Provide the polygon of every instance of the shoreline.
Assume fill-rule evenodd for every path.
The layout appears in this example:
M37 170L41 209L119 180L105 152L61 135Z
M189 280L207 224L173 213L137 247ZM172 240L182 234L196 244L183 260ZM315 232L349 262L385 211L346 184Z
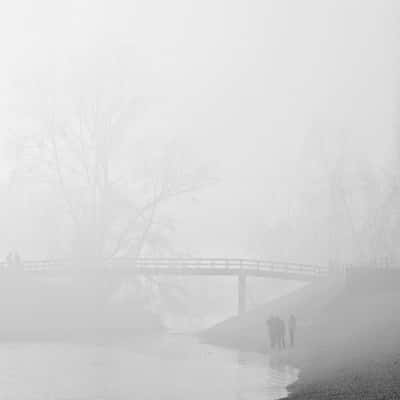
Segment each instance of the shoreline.
M318 376L307 376L306 370L300 375L296 381L287 387L288 396L280 399L297 400L308 400L349 399L361 400L366 399L391 399L399 397L400 389L400 359L398 356L384 360L370 360L362 365L350 366L341 367L331 371L324 372Z
M314 359L314 355L308 356L305 348L296 350L283 351L283 353L258 350L254 350L219 344L216 346L232 350L240 350L257 353L261 355L268 355L271 365L285 365L298 370L298 374L295 381L286 386L287 395L276 400L330 400L334 398L340 400L367 400L371 399L382 400L400 398L400 346L398 354L393 355L386 354L378 355L376 359L366 359L356 360L354 364L345 363L325 368L323 361L314 362L313 367L310 359Z
M271 358L295 367L299 370L298 379L287 387L288 394L286 400L326 400L334 398L341 400L350 399L359 400L400 398L400 317L400 271L386 271L382 273L374 271L357 271L343 282L319 282L278 300L251 311L240 317L232 318L208 330L201 335L205 342L243 350L255 351L266 354L267 350L267 337L264 324L267 315L277 315L286 316L293 310L299 321L296 340L298 348L293 351L278 354L270 353Z

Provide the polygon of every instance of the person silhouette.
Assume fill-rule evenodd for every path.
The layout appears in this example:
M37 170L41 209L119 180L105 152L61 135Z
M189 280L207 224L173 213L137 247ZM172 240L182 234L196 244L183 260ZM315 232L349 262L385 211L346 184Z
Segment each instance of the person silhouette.
M279 345L280 349L285 349L286 346L285 339L286 332L285 323L281 318L278 318L279 339Z
M268 320L266 322L268 329L269 340L270 346L273 350L276 346L276 335L275 330L276 332L275 325L275 317L271 316L270 316Z
M290 346L294 348L295 342L296 322L296 319L294 315L292 313L289 318L288 325L290 341Z

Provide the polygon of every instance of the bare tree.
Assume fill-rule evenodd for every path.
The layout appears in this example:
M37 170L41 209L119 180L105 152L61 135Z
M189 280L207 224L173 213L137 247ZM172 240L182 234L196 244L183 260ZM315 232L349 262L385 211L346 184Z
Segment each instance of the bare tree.
M111 78L117 78L113 85L109 72L91 81L89 85L74 91L64 86L63 96L37 93L36 102L41 106L33 110L14 136L16 153L14 177L17 181L37 185L42 184L52 188L55 195L63 201L70 223L72 255L82 258L104 258L128 254L137 257L144 252L156 225L159 235L164 230L157 218L160 207L175 197L198 190L210 181L207 169L196 167L185 167L183 153L174 142L150 138L137 132L134 122L140 102L129 86L123 84L120 77L113 69Z

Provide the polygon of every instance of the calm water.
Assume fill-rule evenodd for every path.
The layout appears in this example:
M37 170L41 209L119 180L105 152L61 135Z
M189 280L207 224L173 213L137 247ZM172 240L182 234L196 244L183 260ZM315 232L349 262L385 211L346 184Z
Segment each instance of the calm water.
M179 335L164 335L164 336L136 339L128 343L69 344L61 343L8 343L0 344L0 399L37 400L55 399L70 400L190 400L218 400L275 399L286 395L285 386L296 379L296 370L286 366L271 368L266 356L232 351L202 344L192 337Z

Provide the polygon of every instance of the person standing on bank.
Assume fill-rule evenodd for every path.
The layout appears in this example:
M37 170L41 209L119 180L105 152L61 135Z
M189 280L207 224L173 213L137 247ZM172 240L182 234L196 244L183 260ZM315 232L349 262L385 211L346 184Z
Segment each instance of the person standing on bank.
M266 323L267 325L269 337L269 340L270 348L273 349L275 348L277 344L276 335L276 328L275 317L271 316L270 316Z
M290 315L288 323L289 332L290 344L291 347L294 347L295 343L295 339L296 323L296 319L293 314L291 315Z
M278 317L277 321L279 336L279 347L281 350L286 348L286 343L285 339L286 333L285 321L283 319L279 318Z

